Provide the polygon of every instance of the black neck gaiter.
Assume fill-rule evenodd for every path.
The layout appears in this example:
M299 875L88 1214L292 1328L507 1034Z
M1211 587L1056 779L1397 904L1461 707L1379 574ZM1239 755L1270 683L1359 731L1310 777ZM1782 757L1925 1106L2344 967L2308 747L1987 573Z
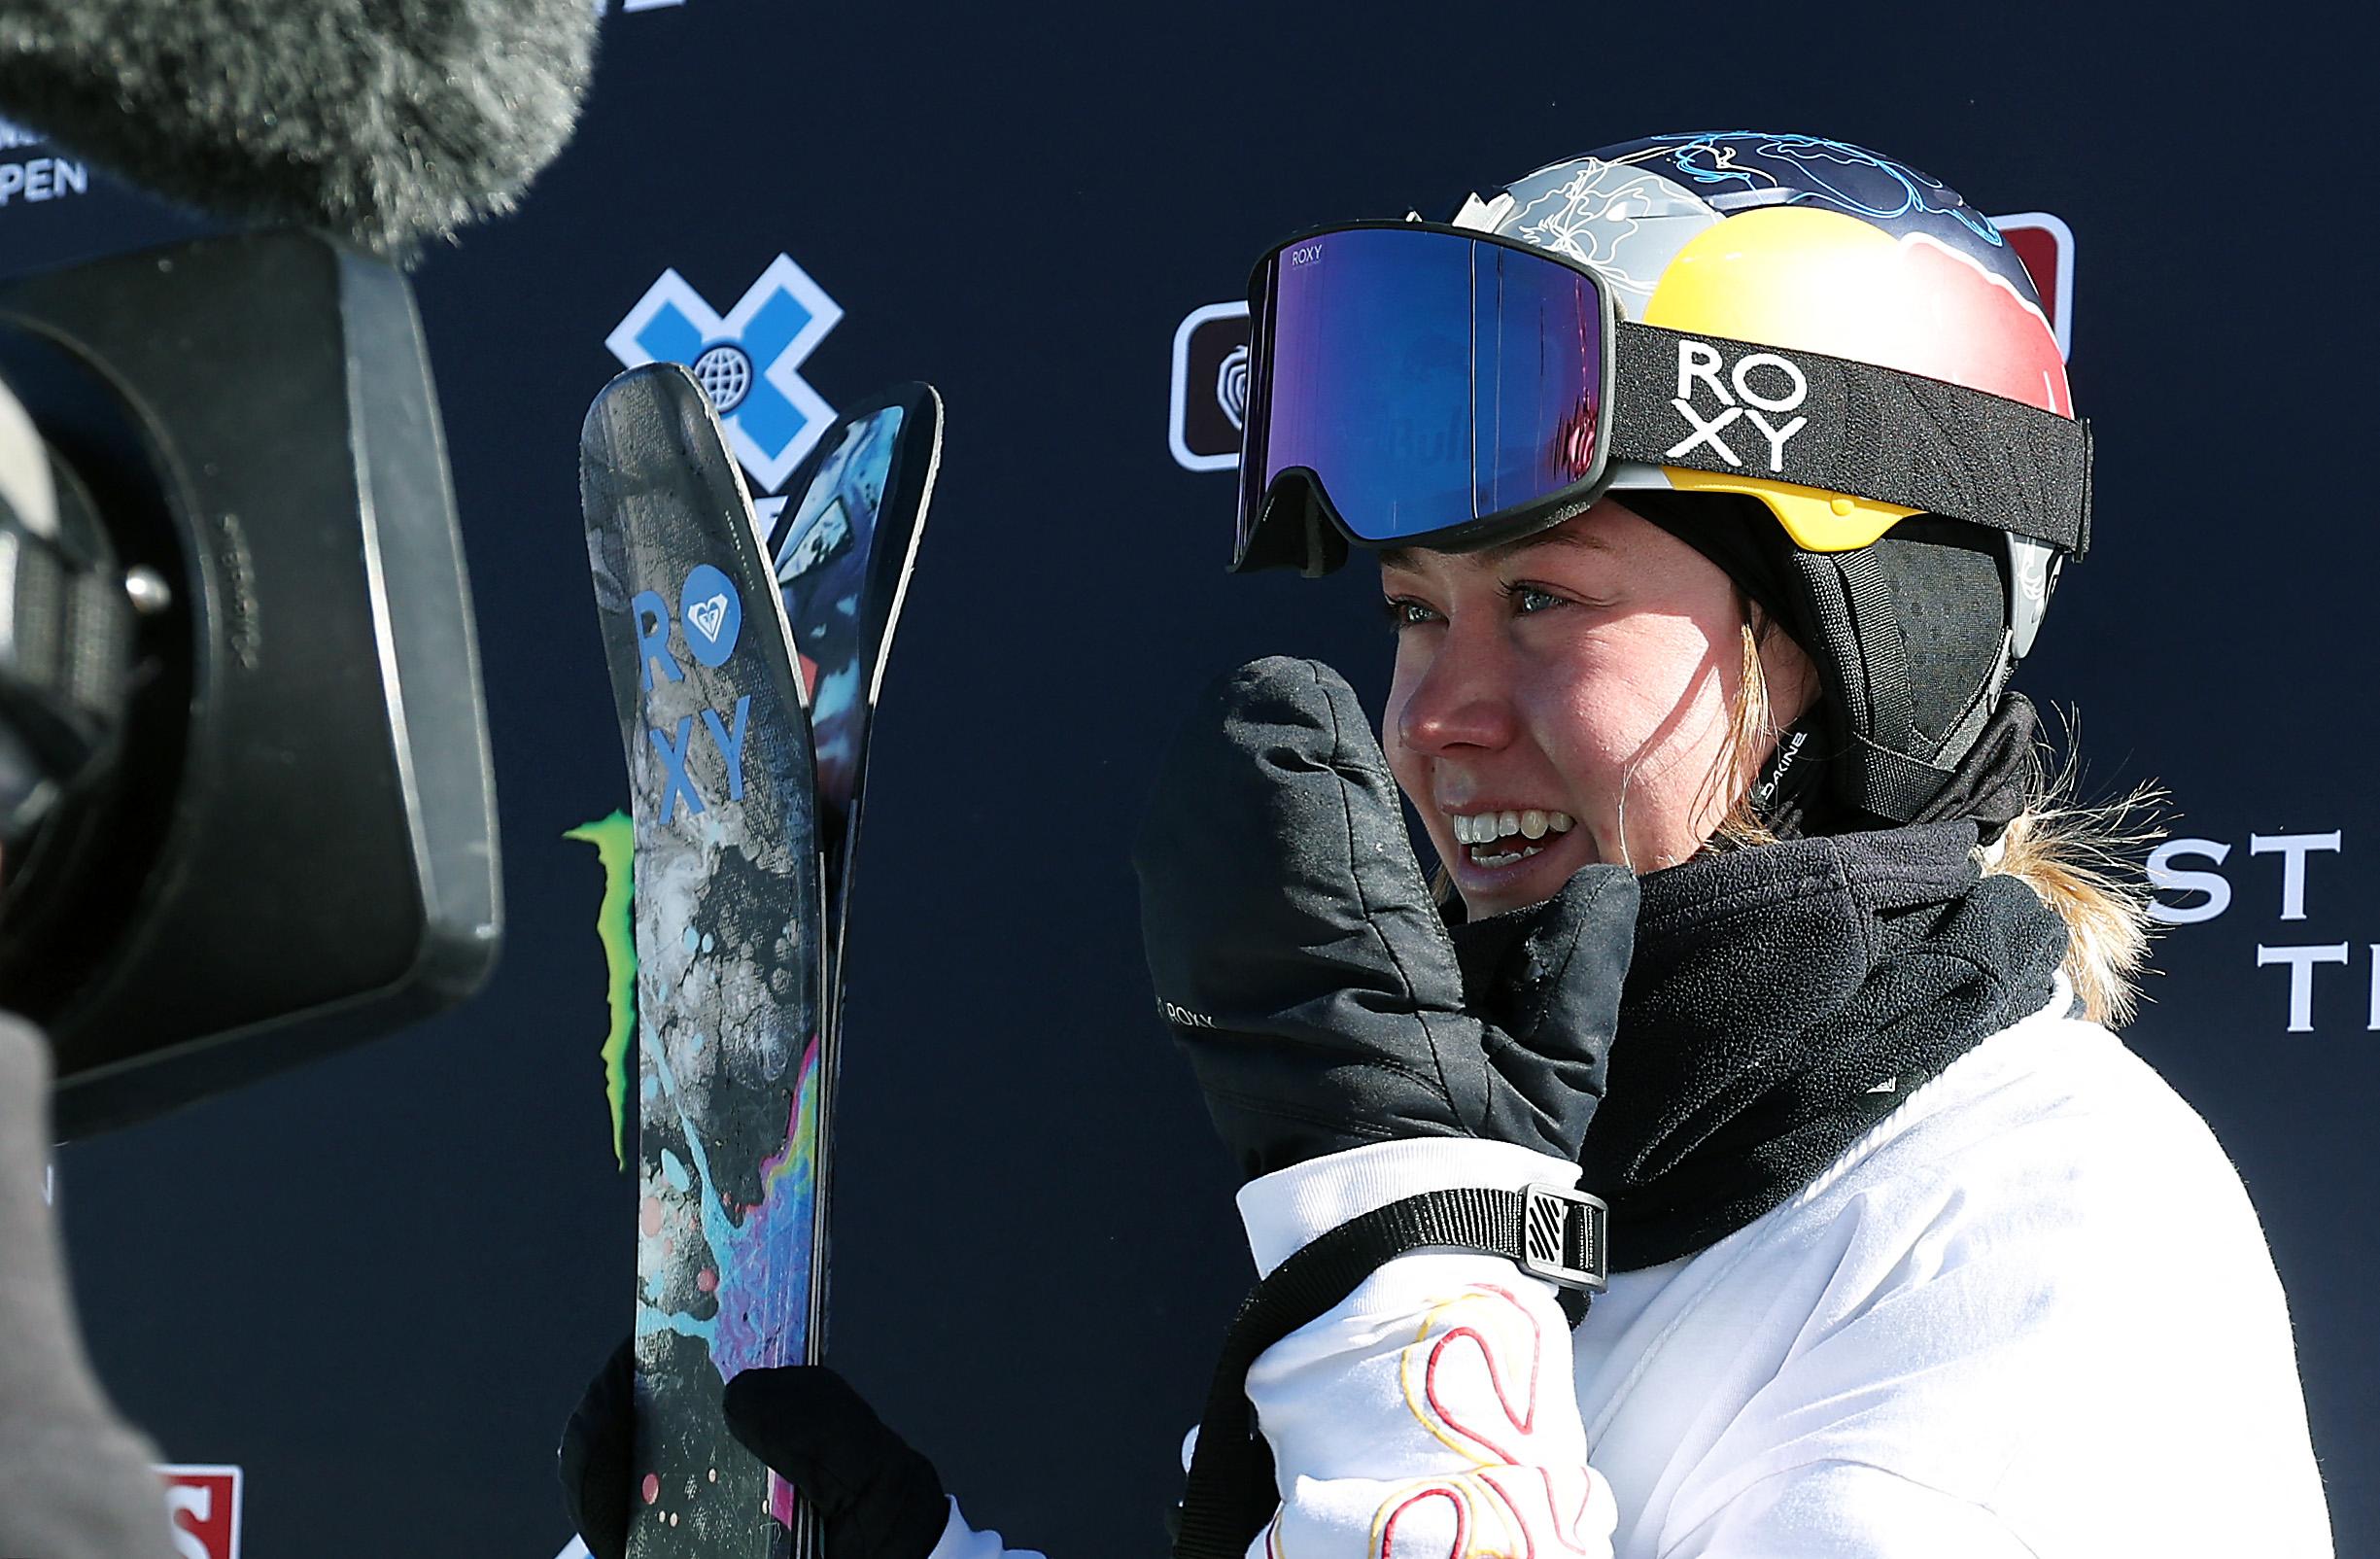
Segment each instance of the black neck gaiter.
M1789 842L1707 855L1644 877L1635 957L1626 981L1605 1092L1583 1149L1584 1187L1610 1203L1613 1269L1642 1269L1702 1249L1749 1223L1805 1187L1902 1099L1982 1040L2047 1003L2067 938L2061 918L2017 879L1982 876L1972 858L1978 824L1960 819Z

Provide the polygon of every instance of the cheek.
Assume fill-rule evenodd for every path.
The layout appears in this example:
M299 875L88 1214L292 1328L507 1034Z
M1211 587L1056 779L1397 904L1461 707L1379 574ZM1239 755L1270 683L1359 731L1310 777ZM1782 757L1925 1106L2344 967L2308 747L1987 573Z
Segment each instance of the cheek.
M1724 733L1732 663L1713 653L1709 640L1691 618L1644 615L1629 619L1619 630L1578 647L1548 670L1535 702L1540 741L1559 767L1593 785L1631 771L1641 778L1689 760Z

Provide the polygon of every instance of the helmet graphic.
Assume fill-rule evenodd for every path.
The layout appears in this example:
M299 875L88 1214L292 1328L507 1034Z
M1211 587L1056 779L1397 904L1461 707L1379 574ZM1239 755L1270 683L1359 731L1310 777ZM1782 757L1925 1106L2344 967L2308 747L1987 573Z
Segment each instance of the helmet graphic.
M1623 317L1652 326L1852 360L2004 397L2069 419L2075 415L2055 336L2024 268L1989 222L1940 182L1871 151L1810 136L1731 131L1667 135L1627 143L1541 168L1487 201L1473 195L1454 223L1558 253L1603 276ZM1726 451L1727 471L1631 463L1616 469L1610 488L1621 502L1704 550L1772 612L1819 666L1836 751L1828 769L1839 799L1875 817L1907 822L1937 797L1998 707L2009 674L2032 645L2062 550L2046 540L1761 476L1762 461ZM1780 385L1762 381L1756 357L1707 378L1709 440L1741 440L1741 454L1757 457L1766 422L1731 409L1778 404Z

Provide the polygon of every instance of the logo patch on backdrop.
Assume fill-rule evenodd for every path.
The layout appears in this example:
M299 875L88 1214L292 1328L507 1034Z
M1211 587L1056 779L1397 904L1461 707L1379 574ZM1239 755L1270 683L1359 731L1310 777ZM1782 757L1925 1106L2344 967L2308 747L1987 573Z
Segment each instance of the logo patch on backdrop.
M163 1480L171 1542L178 1559L240 1559L242 1470L235 1466L167 1465L155 1469Z
M1206 305L1191 311L1179 325L1173 340L1169 440L1174 459L1188 470L1234 469L1238 464L1248 387L1247 303L1237 301Z
M2053 214L2035 212L1991 219L2033 282L2052 329L2061 361L2070 361L2073 278L2075 238L2068 225Z
M662 360L685 364L702 385L722 420L732 451L760 487L772 492L784 481L832 422L836 413L797 370L843 316L843 309L787 256L780 254L725 315L718 314L673 268L666 270L605 339L606 348L628 368Z
M1249 390L1250 350L1244 341L1226 354L1216 375L1215 396L1224 415L1235 431L1244 431Z
M39 132L0 119L0 209L21 203L39 203L88 193L87 168L85 162L52 155L18 156L22 152L45 147L45 137Z
M1190 470L1224 470L1237 468L1248 393L1248 308L1244 300L1208 304L1190 311L1178 326L1173 339L1169 444L1176 462ZM2061 361L2070 355L2075 238L2064 221L2046 213L2025 213L1991 219L2033 280L2055 337ZM1782 438L1744 424L1755 435L1748 448L1751 465L1780 469ZM1705 447L1714 447L1715 425L1680 408L1688 417L1689 441L1696 427L1705 428ZM1715 410L1727 422L1739 420L1721 403ZM1731 463L1745 466L1729 444Z

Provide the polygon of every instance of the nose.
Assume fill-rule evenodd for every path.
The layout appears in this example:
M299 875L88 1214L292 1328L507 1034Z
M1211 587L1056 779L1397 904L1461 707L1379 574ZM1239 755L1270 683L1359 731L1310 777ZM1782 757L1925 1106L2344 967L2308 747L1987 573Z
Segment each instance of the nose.
M1442 633L1426 666L1408 687L1396 714L1396 729L1400 744L1417 754L1435 756L1466 748L1496 750L1512 741L1516 724L1511 698L1511 672L1493 634L1457 617Z

